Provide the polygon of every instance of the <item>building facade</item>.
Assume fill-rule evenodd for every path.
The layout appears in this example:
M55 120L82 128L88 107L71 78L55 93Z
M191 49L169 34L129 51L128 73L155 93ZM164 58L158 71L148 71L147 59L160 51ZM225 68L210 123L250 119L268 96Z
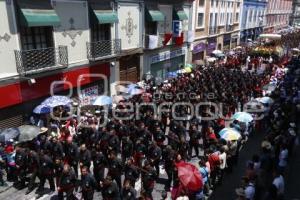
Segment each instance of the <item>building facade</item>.
M241 11L242 1L238 0L196 0L193 5L194 7L193 28L195 31L195 40L193 44L193 61L199 60L203 60L207 56L211 54L213 50L217 49L222 50L228 50L231 48L233 48L239 44L240 18Z
M292 7L292 13L290 17L290 25L292 26L299 27L300 25L300 0L293 0Z
M1 95L0 106L0 127L7 126L20 125L24 117L31 114L33 108L51 93L68 95L71 97L107 94L114 94L116 81L123 80L138 81L140 77L139 70L141 54L143 47L142 39L144 7L141 1L116 1L104 0L100 2L96 0L74 0L70 1L60 0L43 0L39 1L21 0L14 1L10 0L0 0L1 21L0 26L0 46L1 50L0 55L1 62L0 66L0 91ZM83 103L88 105L91 99L87 98Z
M264 29L265 34L266 33L271 33L276 32L287 27L289 24L289 20L292 13L292 0L269 0L268 3L267 7L266 20L266 25Z
M266 24L267 3L267 0L263 0L259 1L255 0L244 0L243 3L241 20L240 24L241 34L240 33L241 42L246 42L250 40L255 40L259 35L259 34L263 33L263 28Z
M192 38L191 31L192 9L192 5L190 2L179 0L170 0L152 1L145 1L145 29L143 34L144 40L143 67L143 74L146 76L150 75L156 78L158 82L167 78L168 74L178 70L188 61L189 47L189 43L188 38ZM177 30L174 29L178 26Z

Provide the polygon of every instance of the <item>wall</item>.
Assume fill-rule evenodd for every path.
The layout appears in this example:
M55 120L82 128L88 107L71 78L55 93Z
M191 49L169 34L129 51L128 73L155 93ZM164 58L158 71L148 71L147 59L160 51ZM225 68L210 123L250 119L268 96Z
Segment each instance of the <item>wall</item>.
M135 3L131 3L121 2L118 5L118 15L119 19L118 28L119 37L121 38L121 42L122 50L126 50L136 48L142 47L142 40L141 42L142 36L142 28L141 23L143 19L142 16L142 12L144 12L144 9L140 9L140 5Z
M54 36L55 46L64 45L68 47L68 51L69 63L70 65L75 64L83 63L87 63L86 42L90 41L89 25L88 14L88 7L86 1L71 1L69 2L57 0L53 5L54 8L61 21L61 26L55 27Z
M1 19L0 28L0 61L1 59L0 66L0 79L9 77L17 75L16 62L15 57L14 50L18 50L20 49L19 42L19 38L16 26L16 21L14 12L14 8L13 1L11 1L9 5L6 1L2 0L0 2L0 21Z

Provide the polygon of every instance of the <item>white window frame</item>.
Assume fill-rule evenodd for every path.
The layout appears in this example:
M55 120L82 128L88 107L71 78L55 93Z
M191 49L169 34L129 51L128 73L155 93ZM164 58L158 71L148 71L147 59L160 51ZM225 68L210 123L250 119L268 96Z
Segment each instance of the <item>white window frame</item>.
M197 17L197 21L196 28L199 29L203 29L205 26L205 13L203 12L199 12L198 11L197 15L196 19ZM201 14L203 15L203 19L202 26L199 26L198 20L198 18L199 20L198 15Z

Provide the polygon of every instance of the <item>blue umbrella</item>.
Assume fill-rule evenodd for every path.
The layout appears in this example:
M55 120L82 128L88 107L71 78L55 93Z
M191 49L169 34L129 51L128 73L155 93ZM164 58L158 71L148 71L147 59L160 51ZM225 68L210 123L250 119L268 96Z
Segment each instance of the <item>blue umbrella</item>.
M235 129L231 128L226 128L222 129L219 133L219 134L221 137L221 138L226 140L227 141L232 141L237 140L241 138L241 134Z
M234 114L232 118L241 122L248 123L252 122L253 120L253 116L252 118L251 114L244 112L238 112Z
M169 72L166 74L166 78L174 78L178 77L178 76L177 72Z
M108 96L101 96L97 97L97 98L93 104L94 105L103 106L107 105L111 105L112 103L112 98Z
M4 142L4 143L10 140L11 139L16 139L18 136L19 138L20 132L18 128L7 128L9 129L4 129L0 134L0 142Z
M131 90L130 90L129 94L133 96L135 95L139 95L145 92L144 91L143 89L135 88Z
M66 106L72 103L72 101L69 97L56 95L57 96L52 96L43 101L41 104L51 108L53 108L57 106Z
M33 113L38 114L46 114L51 112L51 108L49 106L41 104L42 105L38 105L38 106L34 108Z
M134 89L138 88L140 87L136 84L132 84L134 83L127 85L128 92L130 93L130 91Z

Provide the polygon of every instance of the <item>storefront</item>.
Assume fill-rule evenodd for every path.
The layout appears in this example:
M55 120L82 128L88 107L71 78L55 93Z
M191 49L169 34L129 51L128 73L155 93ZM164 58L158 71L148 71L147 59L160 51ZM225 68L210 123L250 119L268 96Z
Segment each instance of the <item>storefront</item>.
M223 50L229 50L230 48L231 38L231 34L224 34L223 39Z
M194 46L193 51L192 60L193 62L197 60L203 60L204 58L204 53L206 49L206 42L202 41L203 42L200 42Z
M217 39L215 38L209 38L208 40L207 51L206 49L207 55L207 56L211 56L209 55L216 49L217 45Z
M71 97L75 97L78 95L77 91L78 87L86 96L97 91L99 95L105 90L110 90L104 86L108 86L110 76L110 67L109 63L99 64L84 66L81 68L73 70L60 72L56 74L35 78L35 83L33 84L29 83L28 81L16 82L0 86L0 94L7 94L6 96L0 99L0 128L4 128L20 126L23 122L24 118L28 118L31 114L34 108L42 101L50 95L51 87L54 94L63 95L67 95ZM79 79L82 74L84 77ZM105 76L106 80L102 80ZM107 80L108 83L104 84Z
M238 34L232 34L231 37L231 49L232 49L238 46L238 36L239 38Z
M175 50L162 52L162 53L155 54L150 57L150 71L151 75L158 79L164 80L167 76L168 71L169 72L173 72L178 70L183 66L185 65L185 60L186 48L183 48Z

